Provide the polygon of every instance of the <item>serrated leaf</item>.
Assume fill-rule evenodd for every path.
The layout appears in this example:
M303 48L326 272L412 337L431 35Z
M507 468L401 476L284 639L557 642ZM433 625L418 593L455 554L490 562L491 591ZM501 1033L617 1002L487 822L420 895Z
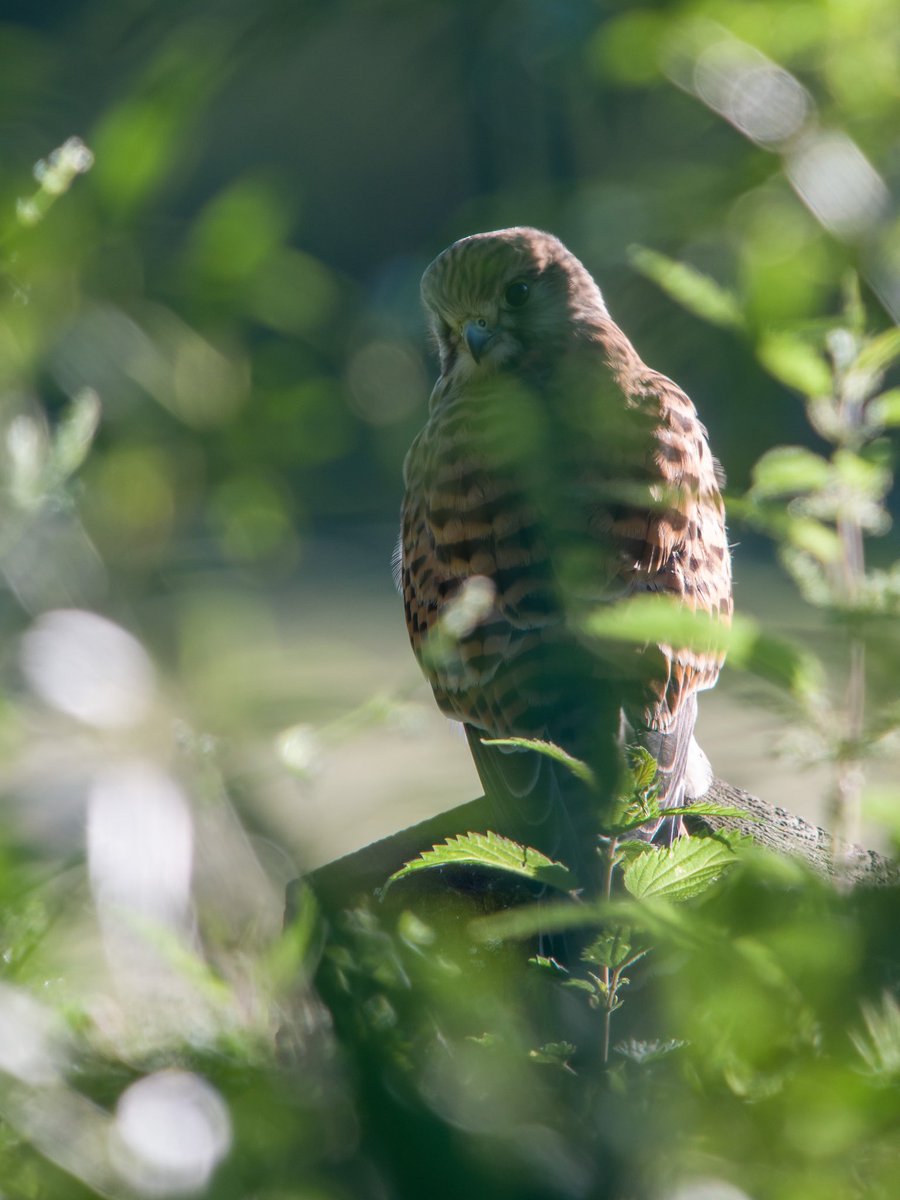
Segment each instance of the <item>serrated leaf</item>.
M764 336L756 346L757 357L767 371L785 385L806 395L813 396L830 393L833 385L832 373L826 359L806 342L787 333L772 333Z
M555 958L541 955L536 955L528 959L529 964L546 973L558 978L569 978L569 973L568 969L558 962Z
M544 1064L555 1065L571 1073L568 1060L576 1053L577 1047L572 1043L563 1041L547 1043L536 1050L529 1051L529 1059Z
M684 308L710 323L727 328L743 328L744 317L737 297L708 276L687 265L641 245L629 247L629 257L633 266L660 287Z
M713 838L682 838L669 847L647 847L646 851L631 861L624 869L623 881L627 890L637 898L661 897L671 901L682 901L702 893L736 861L736 856L730 848Z
M664 809L665 816L716 816L739 819L758 820L759 818L738 807L718 804L714 802L700 801L693 801L684 805Z
M595 984L588 980L580 978L572 978L565 981L561 986L574 990L582 990L594 996L597 992L597 988Z
M482 834L469 832L449 839L441 845L436 845L405 864L386 881L385 890L394 882L416 872L443 866L464 864L502 871L562 890L568 890L576 886L576 880L566 866L550 859L538 851L492 832Z
M638 1064L644 1064L658 1061L686 1044L683 1040L674 1039L666 1041L657 1040L649 1041L630 1039L616 1044L613 1048L616 1053Z
M832 475L832 465L823 457L805 448L797 446L780 446L764 454L754 466L751 494L756 499L802 494L817 490L827 485Z
M483 745L515 748L533 751L560 763L573 775L592 787L596 782L594 773L587 764L571 755L559 746L549 741L519 737L493 739L481 739Z

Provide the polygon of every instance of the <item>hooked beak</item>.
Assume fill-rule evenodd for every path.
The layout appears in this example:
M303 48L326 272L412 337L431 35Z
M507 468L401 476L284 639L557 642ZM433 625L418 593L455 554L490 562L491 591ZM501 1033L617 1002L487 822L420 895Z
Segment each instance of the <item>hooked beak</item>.
M487 327L485 323L473 319L466 322L463 327L463 335L471 355L475 362L479 363L486 348L495 335L493 330Z

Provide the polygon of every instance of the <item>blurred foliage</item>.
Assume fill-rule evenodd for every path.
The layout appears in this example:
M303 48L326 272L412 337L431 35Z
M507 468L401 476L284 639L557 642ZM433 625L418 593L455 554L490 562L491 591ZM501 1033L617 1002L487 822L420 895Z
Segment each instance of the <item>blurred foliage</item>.
M423 415L431 373L416 293L422 266L455 236L515 222L551 227L586 261L642 355L695 395L733 484L732 519L772 535L803 596L826 614L825 664L744 621L728 647L804 723L805 753L833 763L837 814L865 803L900 843L896 791L864 793L861 762L896 734L898 569L889 546L900 292L898 25L894 0L687 0L641 5L405 0L247 4L208 0L15 4L0 16L0 403L3 828L0 838L0 1193L23 1200L134 1195L329 1200L366 1196L625 1197L805 1200L894 1197L899 1172L897 889L842 891L792 865L710 840L637 856L609 831L603 862L625 879L598 907L566 901L556 935L545 896L537 921L552 942L532 953L511 935L536 925L532 906L493 917L448 863L395 880L385 899L323 910L302 886L282 931L282 894L298 869L274 810L301 803L324 746L413 715L390 695L352 707L350 629L366 619L363 586L324 683L302 656L285 656L282 630L306 579L321 579L323 539L339 534L342 557L390 559L402 457ZM647 640L673 615L633 610L613 614L618 638Z

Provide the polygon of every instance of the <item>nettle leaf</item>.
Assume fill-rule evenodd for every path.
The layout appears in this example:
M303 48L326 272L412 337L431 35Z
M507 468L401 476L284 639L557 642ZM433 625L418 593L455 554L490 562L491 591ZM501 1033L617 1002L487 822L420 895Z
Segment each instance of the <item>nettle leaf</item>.
M623 881L627 890L637 898L662 897L668 900L682 901L702 893L737 860L732 848L713 838L681 838L670 847L647 847L644 853L634 858L624 869Z
M654 282L684 308L710 323L723 327L740 329L745 325L740 303L735 295L708 276L692 267L643 246L636 245L629 248L629 258L635 268Z
M562 890L568 890L576 886L576 879L566 866L550 859L538 851L489 831L483 834L470 832L454 837L411 860L390 876L385 885L385 890L394 882L416 872L443 866L464 864L499 870Z
M529 1050L529 1058L533 1061L545 1064L554 1065L570 1072L569 1060L575 1055L577 1048L573 1043L563 1041L543 1044L538 1050Z
M614 1047L614 1051L618 1054L627 1059L641 1065L656 1062L687 1044L682 1040L673 1039L666 1041L657 1040L645 1041L633 1039L617 1043Z
M828 484L832 475L832 465L823 457L807 449L797 446L780 446L764 454L754 466L751 493L756 499L801 494L818 490Z
M832 389L832 374L826 359L808 343L797 337L784 333L772 333L764 336L756 347L757 357L766 370L786 386L810 396L830 393Z
M552 976L555 978L569 978L569 972L567 968L558 962L555 958L542 955L537 955L529 958L528 963L544 973Z
M757 821L761 818L738 807L722 805L711 801L697 800L680 806L664 809L665 816L716 816Z
M590 786L596 782L594 773L587 764L573 756L557 745L548 741L518 737L495 739L480 739L483 745L515 748L529 750L543 755L561 764L572 774Z

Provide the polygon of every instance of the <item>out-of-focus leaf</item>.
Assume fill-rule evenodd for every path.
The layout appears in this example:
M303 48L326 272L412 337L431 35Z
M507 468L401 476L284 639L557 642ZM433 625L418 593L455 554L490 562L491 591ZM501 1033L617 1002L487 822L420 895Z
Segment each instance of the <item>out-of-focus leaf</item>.
M805 341L786 333L772 333L763 336L756 347L757 357L767 371L784 384L809 396L813 396L830 393L832 389L832 373L826 360L811 346Z
M900 328L894 327L875 337L862 348L856 360L855 369L876 374L885 370L900 358Z
M517 737L496 739L481 739L483 745L515 748L533 751L560 763L577 778L592 786L595 782L595 776L590 767L555 744L547 741Z
M441 845L436 845L392 874L385 884L385 889L396 881L416 872L441 866L466 864L500 870L566 891L575 886L576 881L566 866L550 859L538 851L490 831L484 834L471 832L451 838Z
M682 901L702 893L736 861L735 853L727 846L712 838L681 838L670 847L648 847L624 868L623 881L627 890L636 898L661 897L671 901Z
M883 427L895 427L900 425L900 388L895 388L884 392L871 400L866 409L866 419L872 426Z
M851 1033L852 1040L870 1073L886 1084L900 1078L900 1004L892 995L885 993L880 1006L863 1004L863 1015L866 1028L864 1033Z
M99 397L92 389L84 388L74 398L63 420L59 426L54 439L50 457L50 469L60 482L69 477L81 466L88 454L100 422L101 408Z
M688 608L673 597L666 595L642 595L596 608L585 621L585 631L597 637L628 642L665 644L705 651L725 653L733 635L726 624Z
M529 1058L533 1061L559 1067L564 1070L571 1072L569 1061L576 1052L577 1048L573 1043L563 1041L559 1042L546 1043L538 1049L529 1051Z
M629 1060L638 1064L655 1063L685 1045L684 1041L676 1039L665 1041L656 1040L644 1041L631 1039L616 1044L613 1048L616 1053Z
M642 246L632 246L629 250L629 258L636 269L656 283L677 302L697 316L713 324L728 328L742 328L744 324L743 314L737 297L708 276L685 264Z
M751 618L736 615L730 626L707 614L690 610L672 596L638 596L596 609L584 623L584 631L599 638L644 644L654 643L701 652L726 655L729 663L756 674L799 698L808 698L820 688L821 670L815 658L791 643L767 634Z
M478 941L513 940L527 938L539 933L547 934L598 925L610 914L614 915L612 906L607 903L580 903L569 901L562 901L552 904L543 903L524 906L474 920L471 925L472 934Z
M792 546L812 556L821 563L829 564L837 561L841 553L840 538L834 529L813 517L789 515L785 527L785 536Z
M801 494L823 488L829 481L832 474L831 464L823 457L803 447L795 446L780 446L764 454L754 467L751 495L758 499Z

